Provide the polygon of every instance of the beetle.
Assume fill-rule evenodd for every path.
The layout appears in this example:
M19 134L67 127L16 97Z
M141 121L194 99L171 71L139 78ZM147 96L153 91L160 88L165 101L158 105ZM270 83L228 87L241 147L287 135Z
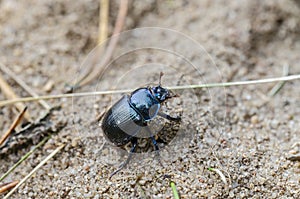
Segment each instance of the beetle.
M175 96L168 89L161 87L161 78L163 74L161 71L159 79L159 84L155 86L142 87L137 89L130 94L125 95L114 104L112 106L105 114L103 118L101 126L105 136L109 140L115 145L119 147L131 142L132 146L126 161L121 164L118 169L111 174L109 178L110 178L117 173L128 164L132 156L136 149L137 145L137 139L139 136L139 132L141 132L142 128L145 128L149 135L155 148L156 154L159 159L159 148L152 132L147 124L157 116L159 116L171 121L181 121L181 116L173 117L160 111L161 104L167 100Z

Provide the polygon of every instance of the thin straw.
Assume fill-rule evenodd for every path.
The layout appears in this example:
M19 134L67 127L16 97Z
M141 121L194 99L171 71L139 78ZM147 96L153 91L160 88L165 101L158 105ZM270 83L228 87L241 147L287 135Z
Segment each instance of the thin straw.
M260 84L277 82L284 81L290 81L298 79L300 79L300 74L298 75L293 75L281 77L264 79L258 80L240 81L236 82L214 83L204 84L189 85L175 86L167 87L168 89L175 90L190 89L207 88L220 87L239 86L243 85ZM76 93L66 94L50 95L35 97L30 97L20 98L8 100L0 101L0 107L19 102L25 102L41 100L45 100L63 98L80 97L85 96L104 95L113 94L128 93L132 91L134 89L128 89L126 90L116 90L100 91L90 92Z

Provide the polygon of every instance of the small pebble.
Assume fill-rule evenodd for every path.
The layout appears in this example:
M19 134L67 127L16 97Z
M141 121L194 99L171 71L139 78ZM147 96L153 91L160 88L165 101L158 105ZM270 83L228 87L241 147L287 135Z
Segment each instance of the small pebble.
M259 122L258 117L259 116L255 115L251 117L251 123L253 124L257 124Z
M43 91L48 92L49 92L53 89L54 85L54 81L53 80L49 80L45 85L43 88Z
M277 129L279 125L279 121L277 120L272 120L270 123L270 127L273 129Z
M77 148L79 139L78 138L74 138L73 140L72 138L71 145L71 146L75 148L76 146Z
M140 180L139 183L141 185L145 185L146 183L146 181L144 180Z

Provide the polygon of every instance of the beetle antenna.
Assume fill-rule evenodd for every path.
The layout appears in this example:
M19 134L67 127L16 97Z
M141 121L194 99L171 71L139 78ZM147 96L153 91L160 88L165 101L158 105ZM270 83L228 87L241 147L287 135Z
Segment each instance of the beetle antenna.
M160 72L159 82L159 86L161 86L161 82L162 76L165 74L162 72Z

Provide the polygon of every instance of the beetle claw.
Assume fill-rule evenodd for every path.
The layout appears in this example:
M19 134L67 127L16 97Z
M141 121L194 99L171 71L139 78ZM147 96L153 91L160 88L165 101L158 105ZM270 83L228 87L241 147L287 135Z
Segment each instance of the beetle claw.
M133 154L135 151L137 144L137 140L138 139L134 138L131 140L132 146L132 147L126 160L126 161L121 164L118 169L111 173L109 179L110 179L116 174L120 171L126 166L127 166L127 165L131 159Z
M109 180L116 174L120 171L126 166L127 166L127 165L129 162L132 156L132 153L129 153L129 155L126 161L121 164L118 169L111 173L109 179Z
M176 116L178 117L172 118L174 122L175 121L177 122L181 121L182 118L180 116Z
M158 115L168 120L173 121L178 121L176 122L181 121L181 117L179 117L181 116L173 117L167 114L162 112L158 112Z

